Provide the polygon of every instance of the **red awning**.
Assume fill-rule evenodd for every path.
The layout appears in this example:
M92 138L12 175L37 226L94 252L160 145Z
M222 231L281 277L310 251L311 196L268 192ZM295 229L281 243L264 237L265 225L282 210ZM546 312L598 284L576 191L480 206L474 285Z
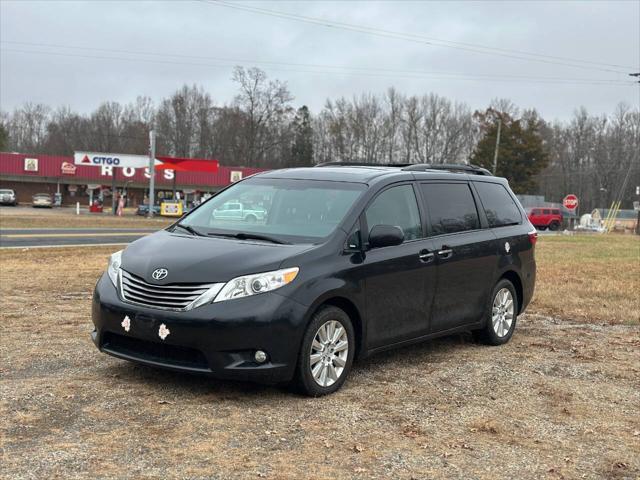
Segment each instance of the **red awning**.
M218 171L219 163L217 160L205 159L181 158L159 156L155 157L163 163L155 166L155 170L166 170L168 169L181 172L202 172L215 173Z

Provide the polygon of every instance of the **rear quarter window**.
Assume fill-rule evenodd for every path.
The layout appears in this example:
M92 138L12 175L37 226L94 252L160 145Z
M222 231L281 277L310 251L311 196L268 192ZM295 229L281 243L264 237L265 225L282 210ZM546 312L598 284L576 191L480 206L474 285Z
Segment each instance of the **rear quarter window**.
M520 224L522 219L521 213L515 202L504 186L496 183L476 182L475 186L486 214L490 227L497 227ZM538 211L533 212L538 214Z

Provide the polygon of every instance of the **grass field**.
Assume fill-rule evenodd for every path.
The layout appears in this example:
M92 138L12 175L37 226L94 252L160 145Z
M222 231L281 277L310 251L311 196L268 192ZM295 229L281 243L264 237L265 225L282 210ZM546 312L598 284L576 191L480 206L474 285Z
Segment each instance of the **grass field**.
M535 296L529 310L534 312L579 322L619 324L640 324L640 237L632 235L608 235L564 236L542 236L538 242L536 254L538 265L538 279Z
M640 242L631 236L591 237L542 237L537 245L538 279L535 298L508 345L495 348L477 345L463 334L383 354L357 364L343 389L332 396L315 399L302 398L283 388L229 382L165 372L124 362L99 353L89 340L91 291L113 248L0 251L0 292L1 464L1 478L189 478L200 479L253 478L291 479L310 478L494 479L499 478L620 478L637 479L640 474L640 336L638 294L640 275Z
M21 207L15 208L5 207L0 209L0 228L8 229L19 228L98 228L106 227L117 228L155 228L160 229L174 222L174 218L160 217L151 219L134 215L131 211L121 218L106 213L100 214L91 214L84 212L77 216L74 210L69 208L48 210Z

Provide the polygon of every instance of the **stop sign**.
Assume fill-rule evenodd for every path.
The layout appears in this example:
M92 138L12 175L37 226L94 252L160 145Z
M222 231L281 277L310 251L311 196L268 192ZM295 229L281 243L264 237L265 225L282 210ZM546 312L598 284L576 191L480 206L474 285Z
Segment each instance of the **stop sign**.
M568 194L563 200L563 206L568 210L574 210L577 208L578 204L578 198L577 196L573 194Z

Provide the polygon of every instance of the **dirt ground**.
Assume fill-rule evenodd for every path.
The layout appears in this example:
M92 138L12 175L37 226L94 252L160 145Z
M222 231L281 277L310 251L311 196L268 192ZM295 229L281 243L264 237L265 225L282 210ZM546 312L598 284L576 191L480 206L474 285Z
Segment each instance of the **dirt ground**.
M468 334L450 337L379 355L357 364L343 389L332 396L309 400L284 388L229 382L165 372L120 361L99 353L89 339L91 290L113 248L0 251L0 355L2 478L182 478L205 479L248 478L388 478L415 479L640 478L640 326L638 322L638 291L640 275L640 243L637 239L611 236L585 240L573 237L540 238L538 245L538 291L528 314L521 317L512 342L499 348L475 345ZM606 261L597 252L607 251Z

